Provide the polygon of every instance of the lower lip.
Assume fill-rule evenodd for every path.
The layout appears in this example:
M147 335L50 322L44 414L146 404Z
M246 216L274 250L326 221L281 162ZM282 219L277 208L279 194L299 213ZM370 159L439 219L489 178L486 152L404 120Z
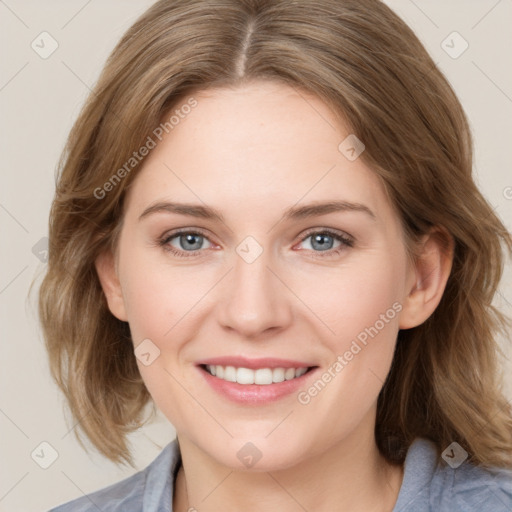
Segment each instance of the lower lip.
M218 393L236 403L247 405L259 405L274 402L286 396L298 391L318 368L313 368L300 377L278 383L265 385L249 384L245 385L234 382L229 382L211 375L207 370L198 365L198 368L208 384Z

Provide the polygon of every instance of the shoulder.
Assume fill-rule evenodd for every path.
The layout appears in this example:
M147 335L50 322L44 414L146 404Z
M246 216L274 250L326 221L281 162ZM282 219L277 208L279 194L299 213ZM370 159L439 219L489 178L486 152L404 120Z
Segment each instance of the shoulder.
M145 471L141 471L128 478L109 486L94 492L75 499L50 510L49 512L96 512L100 510L103 512L115 512L120 511L133 512L142 510L142 503L145 485Z
M431 501L438 510L444 503L449 504L451 510L462 510L484 512L512 512L512 472L504 469L493 468L487 469L464 462L458 468L453 468L446 464L440 464L436 471L432 482Z
M420 512L434 511L438 512L462 510L466 512L510 512L512 508L512 470L493 468L487 469L467 462L466 453L456 444L443 452L444 457L440 457L436 445L427 439L418 439L410 446L405 463L404 478L394 512L402 512L411 511Z
M153 461L144 469L121 481L89 494L80 497L51 509L49 512L96 512L100 510L104 512L139 512L143 510L150 512L160 510L171 510L174 472L180 459L178 446L175 439L167 445ZM163 508L164 503L169 508Z

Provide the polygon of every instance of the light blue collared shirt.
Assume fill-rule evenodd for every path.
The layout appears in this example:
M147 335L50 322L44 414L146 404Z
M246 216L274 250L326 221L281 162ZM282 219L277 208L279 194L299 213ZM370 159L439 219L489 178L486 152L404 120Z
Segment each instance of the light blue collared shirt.
M417 438L408 450L405 462L403 482L393 512L512 512L512 471L501 469L486 470L465 462L454 469L437 456L436 446L429 439ZM117 483L54 508L50 512L172 512L173 493L176 476L181 463L181 456L176 439L166 446L156 458L143 470Z

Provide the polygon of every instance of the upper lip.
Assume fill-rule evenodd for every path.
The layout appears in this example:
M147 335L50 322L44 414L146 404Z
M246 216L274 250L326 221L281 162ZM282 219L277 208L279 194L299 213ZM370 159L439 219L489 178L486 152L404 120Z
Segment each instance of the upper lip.
M241 367L250 369L273 368L308 368L314 366L312 364L294 360L267 357L250 359L242 356L225 356L206 359L197 362L198 365L208 365L233 366L239 368Z

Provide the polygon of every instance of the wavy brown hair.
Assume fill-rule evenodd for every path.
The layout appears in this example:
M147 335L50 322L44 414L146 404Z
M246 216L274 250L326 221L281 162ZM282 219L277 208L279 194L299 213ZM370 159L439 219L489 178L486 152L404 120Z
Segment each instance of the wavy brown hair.
M165 116L196 92L215 87L238 87L253 79L274 80L317 95L344 119L367 148L361 156L383 181L391 202L401 220L408 250L434 226L442 226L454 239L454 261L442 300L430 318L418 327L400 331L391 370L379 396L375 434L380 451L390 462L402 462L410 443L419 436L433 440L441 451L455 440L470 453L472 462L485 466L512 466L512 413L500 387L498 334L507 327L507 319L492 303L501 278L505 258L512 250L512 237L477 188L472 177L472 141L467 119L450 85L412 31L392 10L377 0L160 0L144 13L124 35L109 58L98 81L72 129L60 163L55 195L50 214L48 267L39 292L39 313L52 375L64 393L77 425L103 455L118 463L133 463L126 435L145 423L145 405L153 403L138 371L128 324L111 315L93 263L102 251L115 250L122 221L123 199L141 164L122 177L101 199L95 191L102 188L144 143Z

